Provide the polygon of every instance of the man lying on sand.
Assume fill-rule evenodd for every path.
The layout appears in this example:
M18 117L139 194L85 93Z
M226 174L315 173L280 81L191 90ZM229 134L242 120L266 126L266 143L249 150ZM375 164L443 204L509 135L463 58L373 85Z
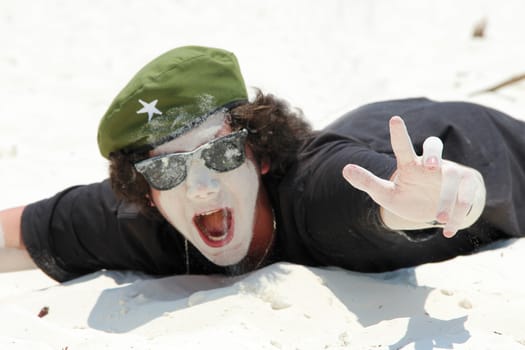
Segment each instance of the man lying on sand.
M524 235L525 217L520 212L525 205L525 124L493 109L464 102L436 102L422 98L373 103L349 112L322 130L314 132L299 112L279 98L259 92L250 101L235 55L217 48L189 46L174 49L153 60L138 72L114 100L100 122L98 140L101 154L110 160L110 179L99 183L69 188L48 199L0 212L0 244L25 250L40 269L60 282L101 269L139 270L154 275L183 274L241 274L280 260L315 266L336 266L355 271L378 272L442 260L473 252L492 241Z

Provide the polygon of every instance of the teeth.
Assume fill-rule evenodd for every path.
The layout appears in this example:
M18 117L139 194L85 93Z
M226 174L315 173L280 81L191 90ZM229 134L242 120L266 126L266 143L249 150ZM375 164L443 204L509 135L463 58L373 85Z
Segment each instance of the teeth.
M209 239L213 241L220 241L224 239L227 236L228 232L226 228L225 232L220 236L215 236L209 233L208 231L205 227L201 227L202 231L205 233L208 238Z
M209 239L213 241L220 241L222 240L227 236L228 232L225 232L223 236L217 237L207 234L208 238Z
M209 215L213 214L222 210L222 211L226 211L222 209L217 209L215 210L211 210L207 212L204 212L198 215L202 216Z

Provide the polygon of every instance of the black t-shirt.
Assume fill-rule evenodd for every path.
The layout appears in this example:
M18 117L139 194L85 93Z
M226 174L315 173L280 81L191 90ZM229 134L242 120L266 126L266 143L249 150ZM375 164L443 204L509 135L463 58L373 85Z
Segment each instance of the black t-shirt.
M478 105L460 102L436 102L421 98L373 103L349 112L321 131L314 133L301 149L296 161L282 178L263 178L276 214L277 230L275 245L266 263L284 261L317 266L336 266L357 271L378 272L446 259L471 252L497 239L522 236L525 219L522 215L525 203L525 124L498 111ZM68 189L51 198L27 206L22 217L23 239L30 254L40 268L59 282L101 269L126 269L161 275L189 273L199 274L244 272L236 268L220 267L211 263L189 244L187 257L184 238L163 219L146 218L132 206L116 199L107 181ZM444 144L443 158L475 168L483 175L487 191L487 203L481 219L449 240L443 237L440 229L391 231L382 224L378 207L367 194L354 188L345 181L341 174L342 168L349 163L359 164L380 177L389 179L396 165L390 143L388 121L393 114L404 118L417 153L421 154L423 140L430 136L440 137Z

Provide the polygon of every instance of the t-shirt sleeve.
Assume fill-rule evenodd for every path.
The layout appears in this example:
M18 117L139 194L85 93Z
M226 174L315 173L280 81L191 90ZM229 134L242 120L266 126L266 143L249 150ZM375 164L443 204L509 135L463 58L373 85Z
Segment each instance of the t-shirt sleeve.
M163 221L147 219L127 203L117 200L107 180L100 183L69 188L50 198L28 205L22 215L22 238L30 255L39 268L51 277L59 281L66 281L88 273L103 269L115 269L140 270L149 273L179 273L184 271L183 262L183 246L176 234L164 234L162 229Z

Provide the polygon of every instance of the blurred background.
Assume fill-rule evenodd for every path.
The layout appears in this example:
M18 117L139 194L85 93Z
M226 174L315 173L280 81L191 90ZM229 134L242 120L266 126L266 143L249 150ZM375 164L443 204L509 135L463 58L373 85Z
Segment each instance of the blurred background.
M49 196L68 186L102 180L107 174L107 162L99 155L96 140L98 122L117 93L145 63L169 49L184 45L202 45L220 47L234 52L238 57L247 85L278 95L301 109L316 128L320 128L345 111L373 101L405 97L424 96L439 100L468 100L498 108L518 118L525 118L525 20L525 2L521 0L428 0L325 0L321 1L281 0L254 1L244 0L149 0L78 0L74 1L0 0L0 208L22 204Z

